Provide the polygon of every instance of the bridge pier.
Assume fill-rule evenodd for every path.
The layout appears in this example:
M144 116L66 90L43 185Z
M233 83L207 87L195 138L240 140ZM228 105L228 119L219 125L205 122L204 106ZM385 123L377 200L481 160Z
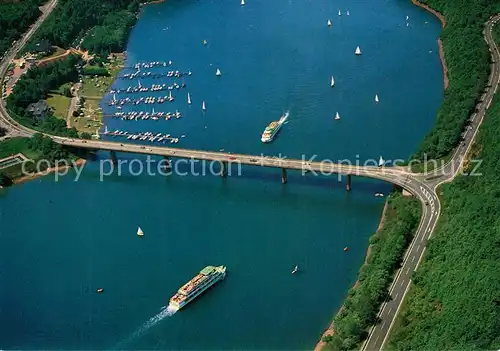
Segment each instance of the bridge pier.
M221 169L220 176L223 177L227 177L228 169L227 171L228 165L227 167L227 162L225 162L221 161Z
M281 171L282 175L281 173L281 180L282 184L286 184L287 182L287 172L286 168L282 168Z
M352 188L351 183L351 176L349 173L346 177L346 191L351 191Z
M113 164L113 165L117 165L118 162L116 152L114 151L110 151L110 158Z
M171 165L171 161L168 156L164 156L164 165L163 167L165 171L170 171L172 167Z

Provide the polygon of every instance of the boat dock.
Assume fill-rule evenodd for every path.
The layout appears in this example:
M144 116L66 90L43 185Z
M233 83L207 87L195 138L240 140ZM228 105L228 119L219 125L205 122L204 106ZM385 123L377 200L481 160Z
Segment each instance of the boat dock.
M164 144L168 142L174 144L179 142L179 138L173 137L169 134L158 133L148 132L144 132L134 133L117 129L111 132L106 129L102 134L102 135L114 137L122 137L128 139L126 140L130 140L147 141L152 143L156 142L159 143L164 143Z

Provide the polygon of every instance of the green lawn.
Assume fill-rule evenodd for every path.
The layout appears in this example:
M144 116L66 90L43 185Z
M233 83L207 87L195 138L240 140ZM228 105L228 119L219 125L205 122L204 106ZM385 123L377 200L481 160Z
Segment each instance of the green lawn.
M29 138L16 137L16 138L7 139L7 140L0 142L0 159L5 158L18 153L23 153L27 157L31 159L36 159L41 156L38 152L31 150L28 146L28 142Z
M60 118L66 120L67 115L71 102L71 98L61 95L55 92L52 92L47 99L47 102L49 105L54 111L54 116L58 118Z

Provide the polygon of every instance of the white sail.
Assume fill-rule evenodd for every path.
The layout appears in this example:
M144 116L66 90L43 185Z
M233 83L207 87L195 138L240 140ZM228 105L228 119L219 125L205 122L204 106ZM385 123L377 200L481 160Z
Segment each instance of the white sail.
M190 95L188 92L187 99L188 104L191 104L191 100Z
M383 156L380 156L378 166L381 167L385 164L385 160L381 157Z
M347 10L346 15L349 16L350 14L349 10Z
M334 87L335 83L334 78L335 77L331 76L331 87Z
M334 119L336 120L340 120L340 116L338 112L337 112Z
M243 6L245 5L245 0L241 0L241 4L240 2L241 6Z
M155 113L154 106L152 109L152 115L156 114Z
M408 21L409 20L409 16L406 16L406 20Z
M338 15L341 16L341 10L339 8L338 13Z
M138 80L138 84L139 88L143 88L142 87L140 80Z
M172 98L172 93L173 92L169 91L169 100L172 100L173 96Z
M144 233L140 227L138 225L137 234L139 236L143 236L144 234Z
M328 27L329 26L333 25L332 24L332 23L329 19L327 22Z
M202 110L206 110L205 100L204 102L203 100L202 105Z
M377 93L375 96L375 102L379 103L377 102L379 102L379 98Z
M359 46L358 45L355 51L356 56L357 55L361 55L361 50Z
M116 94L113 94L113 101L116 102L117 101L116 96Z
M105 127L104 134L108 134L108 129L106 125Z
M222 74L219 68L217 68L216 72L216 76L221 76Z

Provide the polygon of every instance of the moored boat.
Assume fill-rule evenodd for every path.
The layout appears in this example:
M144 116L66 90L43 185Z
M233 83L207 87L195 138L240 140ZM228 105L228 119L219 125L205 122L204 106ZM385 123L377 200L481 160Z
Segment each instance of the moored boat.
M137 230L137 235L140 236L144 236L144 232L143 231L139 226Z
M274 137L278 132L286 121L289 115L289 114L288 110L283 116L281 116L280 120L271 122L265 129L261 137L261 141L264 143L267 143L272 141Z
M197 275L181 287L170 299L168 308L175 311L179 310L197 297L209 288L218 282L224 279L226 275L226 266L207 266L200 271Z
M355 51L356 56L357 55L361 55L362 54L361 50L359 46L358 45Z

